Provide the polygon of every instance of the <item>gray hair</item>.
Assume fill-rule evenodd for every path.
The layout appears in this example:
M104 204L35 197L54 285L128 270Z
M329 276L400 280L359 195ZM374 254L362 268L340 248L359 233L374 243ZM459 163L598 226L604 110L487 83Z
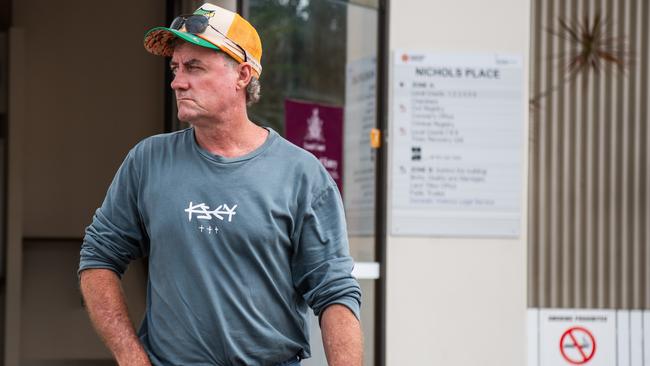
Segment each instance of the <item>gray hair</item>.
M246 103L248 107L258 102L260 98L261 85L259 81L256 77L252 77L249 83L246 88Z
M250 107L251 106L259 101L261 96L261 85L257 77L253 76L250 81L246 88L246 105ZM231 57L224 55L224 59L228 60L232 67L235 68L240 64L236 60Z

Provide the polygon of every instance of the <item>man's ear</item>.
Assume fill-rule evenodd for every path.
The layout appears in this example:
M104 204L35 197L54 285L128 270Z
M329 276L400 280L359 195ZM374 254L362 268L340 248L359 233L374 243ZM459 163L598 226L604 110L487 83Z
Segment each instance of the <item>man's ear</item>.
M244 89L249 84L252 77L253 77L252 68L250 64L246 63L240 63L237 67L238 76L237 77L237 89Z

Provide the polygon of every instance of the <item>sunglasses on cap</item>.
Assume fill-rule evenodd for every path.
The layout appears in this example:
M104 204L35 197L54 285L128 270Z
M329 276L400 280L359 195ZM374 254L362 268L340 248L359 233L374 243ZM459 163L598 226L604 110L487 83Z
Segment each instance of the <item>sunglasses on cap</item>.
M197 34L201 34L206 31L208 26L225 38L227 40L232 43L240 49L244 57L244 62L248 62L248 54L240 45L230 39L216 28L209 23L209 20L207 16L196 14L190 14L188 15L180 15L173 20L169 28L175 30L179 30L184 27L187 33Z

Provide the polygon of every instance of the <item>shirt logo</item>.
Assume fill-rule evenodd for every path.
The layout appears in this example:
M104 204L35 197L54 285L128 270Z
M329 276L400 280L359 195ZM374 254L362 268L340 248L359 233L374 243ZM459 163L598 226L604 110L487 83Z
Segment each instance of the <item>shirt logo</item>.
M236 213L237 204L230 207L226 204L221 204L212 211L209 206L204 203L194 204L191 200L188 207L184 210L188 215L188 221L192 223L192 219L212 221L213 219L217 219L221 221L227 220L227 222L232 222L232 218ZM216 234L219 230L216 225L205 226L202 224L196 228L202 233L212 234L212 233Z
M224 215L228 217L228 222L232 222L232 216L236 214L237 205L235 205L231 208L226 204L219 205L216 209L210 211L210 207L204 203L202 203L195 205L190 201L188 209L183 210L188 213L188 219L191 223L194 214L197 214L196 218L202 220L212 220L212 216L220 220L224 221Z

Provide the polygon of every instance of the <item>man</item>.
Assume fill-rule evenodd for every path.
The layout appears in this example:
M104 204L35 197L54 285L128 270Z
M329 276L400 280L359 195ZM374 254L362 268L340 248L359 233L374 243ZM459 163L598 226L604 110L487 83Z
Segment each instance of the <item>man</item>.
M192 15L178 17L169 28L154 28L145 35L145 48L153 54L172 56L171 69L175 76L171 86L176 95L179 119L190 123L191 128L145 139L131 150L116 175L83 240L79 272L81 288L91 320L120 365L299 365L299 359L309 357L307 310L310 306L319 317L329 365L362 365L362 342L359 321L360 288L351 275L353 263L349 255L341 200L336 185L315 157L287 142L274 131L257 126L248 119L245 105L259 98L261 43L256 30L239 15L207 3ZM146 314L137 335L129 318L119 280L131 259L149 256Z

